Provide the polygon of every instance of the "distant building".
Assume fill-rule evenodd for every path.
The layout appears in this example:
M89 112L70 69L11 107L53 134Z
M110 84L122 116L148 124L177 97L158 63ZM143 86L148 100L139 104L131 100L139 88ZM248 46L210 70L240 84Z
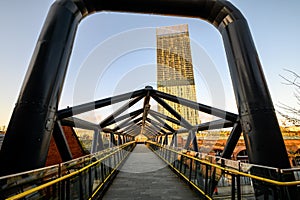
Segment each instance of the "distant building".
M2 145L5 135L5 131L0 131L0 150L2 146Z
M196 102L196 93L193 69L191 53L189 33L187 24L181 25L166 27L161 27L156 29L157 53L157 84L158 90L166 93L194 101ZM172 102L168 102L170 106L180 113L182 117L188 121L193 125L199 124L200 122L199 118L198 111ZM163 107L159 106L158 111L170 117L170 114ZM173 129L179 129L179 126L172 124Z

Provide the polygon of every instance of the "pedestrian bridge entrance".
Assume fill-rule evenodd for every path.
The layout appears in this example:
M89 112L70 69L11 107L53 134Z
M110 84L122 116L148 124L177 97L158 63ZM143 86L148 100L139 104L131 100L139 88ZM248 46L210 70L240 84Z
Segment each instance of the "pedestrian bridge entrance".
M299 173L297 169L289 170L280 170L273 168L268 168L269 172L274 176L274 180L269 178L252 175L251 172L258 168L267 168L265 167L226 159L193 152L188 152L178 148L163 145L150 141L140 145L133 141L122 145L113 147L99 152L64 163L53 166L22 173L1 177L1 199L113 199L232 199L255 199L254 190L252 186L254 182L258 183L267 188L265 196L272 194L276 200L286 196L287 189L300 185L299 177ZM278 177L283 177L287 173L293 173L298 180L292 182L278 181Z
M268 199L299 199L299 170L291 167L261 64L246 19L240 11L228 1L220 0L115 0L111 1L77 0L57 0L52 5L38 40L31 60L0 151L0 199L92 199L107 198L112 195L118 200L118 193L123 193L122 200L129 192L130 199L145 197L153 199L154 194L163 198L185 198L178 195L190 195L204 199L240 199L245 198ZM143 89L58 110L62 90L65 79L78 25L85 18L91 14L101 11L143 13L198 18L212 24L222 35L238 110L236 114L155 90L148 86ZM221 156L217 157L199 153L197 132L225 128L232 127ZM171 106L171 102L211 115L218 119L193 125ZM100 122L95 124L75 117L90 111L123 102L127 101L123 105ZM85 152L72 132L73 127L93 130L94 134L91 152ZM230 159L241 135L245 141L248 159L251 164L239 162ZM140 133L148 138L146 145L157 157L151 154L151 158L137 156L136 151L147 151L134 141ZM155 101L171 114L167 116L151 108L150 99ZM177 134L188 133L183 149L178 147ZM173 177L164 171L163 163L175 172L181 179L170 181ZM128 109L143 99L142 108L128 113ZM187 182L192 191L187 187L174 185L183 181ZM110 139L109 143L103 144L103 133ZM56 158L48 166L49 154ZM126 172L125 168L136 169L135 173ZM175 130L170 123L181 127ZM170 188L177 188L177 193L173 193ZM147 184L152 184L151 189L147 191ZM140 172L141 169L148 170L147 174ZM49 145L52 139L54 146ZM140 159L132 160L135 156Z

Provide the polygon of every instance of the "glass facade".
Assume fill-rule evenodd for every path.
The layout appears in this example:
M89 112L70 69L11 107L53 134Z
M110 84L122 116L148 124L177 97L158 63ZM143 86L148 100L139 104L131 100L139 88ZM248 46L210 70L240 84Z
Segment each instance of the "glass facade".
M157 84L158 90L166 93L194 101L196 101L196 93L193 69L191 53L190 41L188 29L188 24L173 26L165 27L160 27L156 29L157 55ZM199 118L198 111L172 102L167 102L170 106L176 110L182 117L188 121L193 125L199 124L200 122ZM168 116L173 116L159 104L158 111ZM178 129L180 127L174 124L170 124L174 129Z

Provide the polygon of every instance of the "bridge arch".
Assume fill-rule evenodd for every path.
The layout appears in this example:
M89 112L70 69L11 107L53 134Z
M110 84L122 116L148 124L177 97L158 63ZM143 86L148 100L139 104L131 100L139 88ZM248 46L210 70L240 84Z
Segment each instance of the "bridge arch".
M242 129L246 143L249 159L251 163L271 166L279 168L286 168L290 166L272 102L253 40L246 20L239 10L228 1L217 0L102 0L57 0L52 5L45 22L37 43L12 116L8 127L7 132L0 154L1 162L5 164L1 165L1 174L14 173L41 167L45 164L51 135L57 118L56 114L59 101L78 24L87 16L96 12L107 11L129 12L179 16L197 18L207 21L216 27L222 35L229 66ZM18 158L11 161L11 157Z

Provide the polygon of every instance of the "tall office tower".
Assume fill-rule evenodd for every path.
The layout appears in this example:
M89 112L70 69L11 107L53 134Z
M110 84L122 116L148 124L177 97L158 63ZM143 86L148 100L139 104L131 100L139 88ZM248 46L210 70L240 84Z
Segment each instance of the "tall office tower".
M185 25L181 25L166 27L161 27L156 29L157 55L157 90L180 97L194 101L196 101L196 93L193 69L191 53L189 33L188 30L188 24L183 24ZM188 121L193 125L200 124L199 118L198 111L172 102L168 102L170 106L176 110L182 117ZM168 116L172 115L159 104L158 111ZM172 124L173 129L177 129L180 127L178 125Z

